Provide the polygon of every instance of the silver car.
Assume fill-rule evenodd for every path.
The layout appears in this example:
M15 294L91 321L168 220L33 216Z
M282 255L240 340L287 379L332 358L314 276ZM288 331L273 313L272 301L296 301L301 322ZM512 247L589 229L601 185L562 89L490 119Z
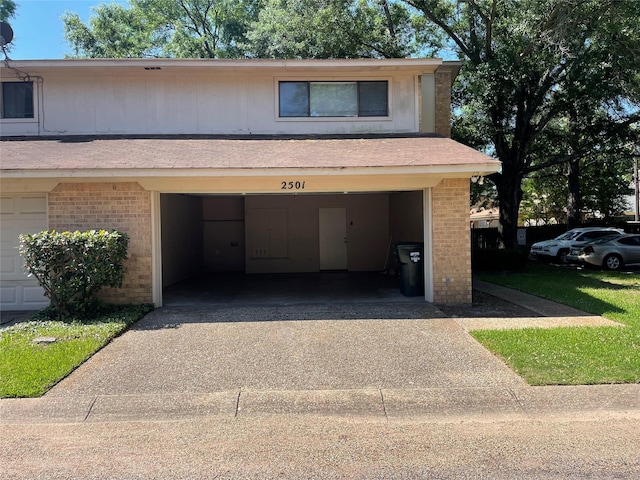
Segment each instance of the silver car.
M577 247L608 235L620 235L624 234L624 230L616 228L604 227L583 227L570 230L557 237L555 239L534 243L530 248L530 259L547 260L549 261L554 260L562 262L566 261L572 247Z
M615 237L605 237L582 246L578 247L580 250L577 256L578 261L582 263L598 266L610 270L618 270L627 265L640 265L640 235L636 234L627 234Z

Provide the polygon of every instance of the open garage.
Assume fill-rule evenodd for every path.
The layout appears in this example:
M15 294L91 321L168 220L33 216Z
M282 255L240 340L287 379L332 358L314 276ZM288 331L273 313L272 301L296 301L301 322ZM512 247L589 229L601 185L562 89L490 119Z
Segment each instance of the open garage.
M281 274L327 272L359 272L394 273L393 244L400 242L423 242L423 191L366 193L261 195L165 194L160 195L162 242L162 275L164 288L196 277L202 279L202 289L211 284L213 277L230 278L229 273L258 274ZM354 281L363 280L365 276L350 276ZM310 280L309 290L316 288Z

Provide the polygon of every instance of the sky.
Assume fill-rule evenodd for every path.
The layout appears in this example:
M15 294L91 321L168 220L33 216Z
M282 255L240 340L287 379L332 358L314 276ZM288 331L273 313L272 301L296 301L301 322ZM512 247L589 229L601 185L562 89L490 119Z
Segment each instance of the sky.
M14 60L39 59L58 59L72 53L71 47L65 42L64 37L63 23L61 17L65 11L77 12L83 22L87 22L91 12L91 8L102 3L120 3L127 4L126 0L15 0L17 5L15 18L8 20L14 32L14 37L9 57Z

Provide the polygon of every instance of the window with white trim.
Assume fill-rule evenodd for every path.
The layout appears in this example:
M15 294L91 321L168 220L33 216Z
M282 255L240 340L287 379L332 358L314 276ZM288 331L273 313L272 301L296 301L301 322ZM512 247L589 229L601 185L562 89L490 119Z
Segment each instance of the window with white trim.
M385 117L389 116L388 97L388 81L279 81L279 116L284 118L299 117Z
M2 82L0 96L0 118L5 119L30 119L34 118L34 86L32 81L24 82Z

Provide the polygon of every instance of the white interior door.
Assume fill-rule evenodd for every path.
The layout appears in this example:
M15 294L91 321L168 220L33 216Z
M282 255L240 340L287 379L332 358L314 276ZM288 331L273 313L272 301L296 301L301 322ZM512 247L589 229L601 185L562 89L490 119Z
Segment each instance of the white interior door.
M347 239L346 208L319 208L319 250L320 270L347 270Z

